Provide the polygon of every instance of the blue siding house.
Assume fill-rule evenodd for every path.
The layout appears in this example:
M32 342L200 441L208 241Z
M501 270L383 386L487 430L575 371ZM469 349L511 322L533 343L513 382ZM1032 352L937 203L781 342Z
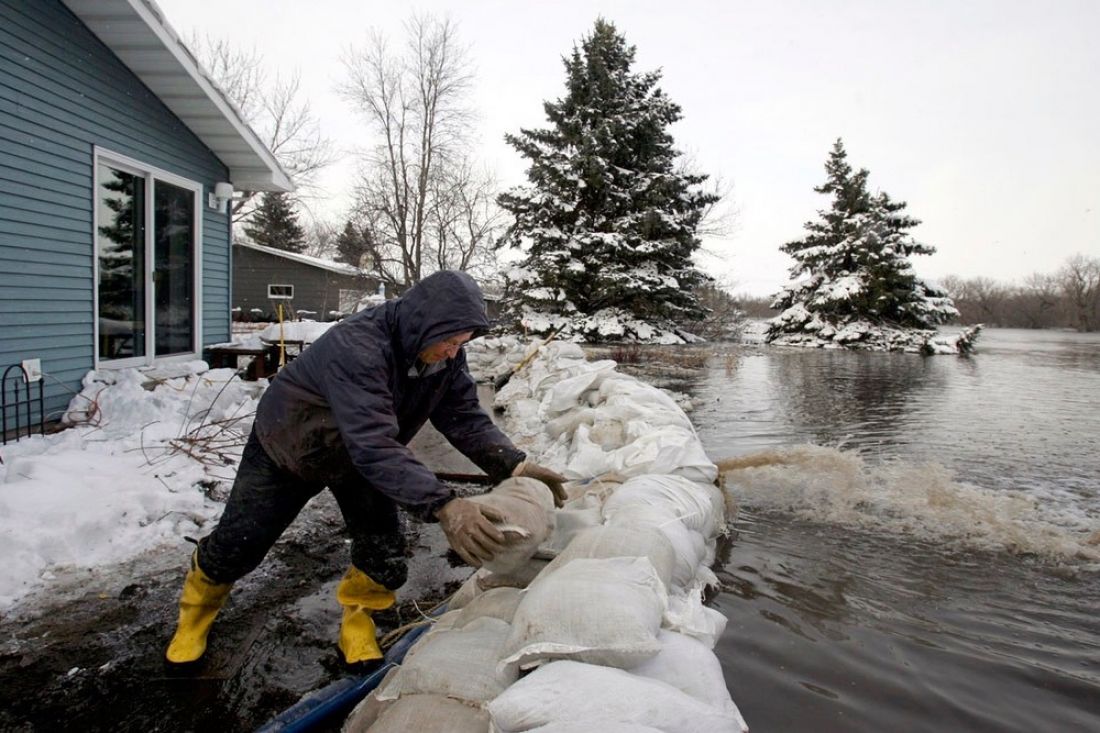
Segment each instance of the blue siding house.
M0 0L0 369L38 359L44 381L47 418L59 416L89 369L154 366L171 361L201 358L204 346L230 339L231 225L226 203L233 190L286 191L294 187L273 156L178 39L152 0Z

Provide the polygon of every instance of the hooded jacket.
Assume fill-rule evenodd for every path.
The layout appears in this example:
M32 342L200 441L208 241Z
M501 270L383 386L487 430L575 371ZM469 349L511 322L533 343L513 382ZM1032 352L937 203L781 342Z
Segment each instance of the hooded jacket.
M471 277L462 272L442 271L425 278L400 297L356 314L338 323L279 372L259 402L255 424L256 436L275 463L307 480L327 483L356 470L367 485L428 520L436 509L454 496L406 446L427 420L495 481L504 480L525 457L495 425L480 406L475 383L468 370L463 349L453 358L427 366L417 356L429 345L469 330L480 337L489 327L481 291Z

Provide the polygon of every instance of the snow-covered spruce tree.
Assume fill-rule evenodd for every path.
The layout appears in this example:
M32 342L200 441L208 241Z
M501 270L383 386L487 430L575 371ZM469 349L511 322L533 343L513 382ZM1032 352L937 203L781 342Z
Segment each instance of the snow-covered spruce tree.
M249 223L244 229L245 234L256 244L284 250L294 253L300 253L304 251L306 244L305 232L299 221L288 194L281 192L269 192L264 194Z
M543 104L550 126L546 129L526 129L505 138L529 163L527 184L499 195L498 202L515 219L500 243L520 250L524 258L507 274L509 293L523 327L536 333L558 332L559 337L593 341L622 340L683 342L671 324L699 319L705 312L692 290L708 278L695 268L691 258L701 244L695 232L705 209L718 198L700 189L707 176L687 174L677 169L678 154L667 128L681 117L681 110L657 87L661 72L632 73L635 51L610 23L600 18L591 32L565 61L567 91L561 99Z
M832 344L848 347L929 352L945 350L932 342L935 325L959 315L947 294L918 279L908 259L911 255L932 254L935 248L915 240L908 231L920 223L905 213L906 203L893 201L886 193L869 194L866 168L853 172L841 140L837 139L826 165L827 181L814 190L833 196L830 208L818 212L821 219L806 223L807 237L783 245L781 249L797 261L791 269L791 278L801 278L777 294L771 307L785 310L770 323L767 339L771 343L820 346Z
M361 267L363 257L370 249L370 243L369 232L356 226L352 221L347 220L344 228L336 239L337 261L356 267Z

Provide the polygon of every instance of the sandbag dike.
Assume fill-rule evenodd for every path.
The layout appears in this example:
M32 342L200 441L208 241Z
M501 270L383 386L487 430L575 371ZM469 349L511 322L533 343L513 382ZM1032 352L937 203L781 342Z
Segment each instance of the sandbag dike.
M704 588L717 582L712 570L717 536L726 530L729 513L725 495L716 486L717 468L706 456L689 420L668 394L617 371L613 361L589 362L576 344L548 343L495 395L506 431L531 457L567 475L569 501L556 511L546 487L528 479L509 479L480 499L506 513L511 549L471 575L451 599L447 611L345 721L344 732L434 731L507 733L536 730L545 733L641 731L745 731L749 730L728 692L713 648L727 620L702 603ZM482 339L466 347L472 373L485 381L513 369L533 347L512 339Z

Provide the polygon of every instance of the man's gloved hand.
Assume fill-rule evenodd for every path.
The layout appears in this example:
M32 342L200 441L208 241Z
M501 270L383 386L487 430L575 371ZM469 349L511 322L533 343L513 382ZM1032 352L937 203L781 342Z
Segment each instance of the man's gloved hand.
M520 463L513 471L512 477L526 477L536 479L544 483L553 494L555 506L559 508L563 506L568 497L564 488L565 477L550 469L526 460Z
M436 515L451 547L471 566L479 567L485 562L490 560L504 545L505 537L492 522L504 522L504 517L494 508L461 498L455 498L436 511Z

